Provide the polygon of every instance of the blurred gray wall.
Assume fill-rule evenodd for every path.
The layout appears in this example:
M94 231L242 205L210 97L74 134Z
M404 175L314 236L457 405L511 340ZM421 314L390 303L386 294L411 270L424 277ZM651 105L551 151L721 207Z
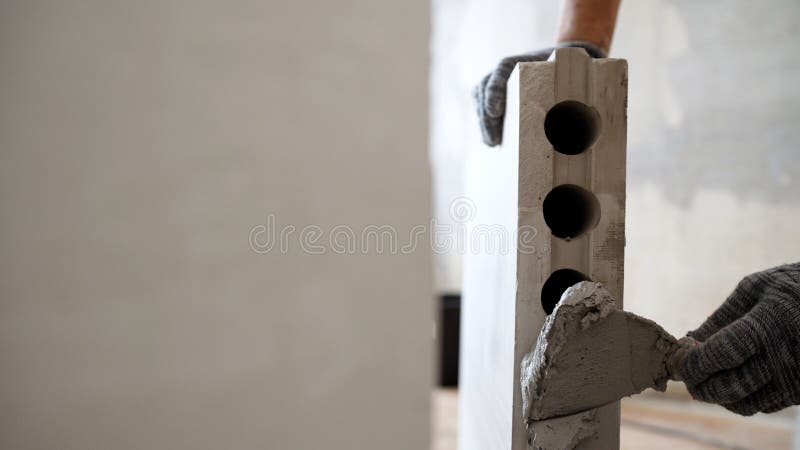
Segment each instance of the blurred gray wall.
M427 244L410 253L308 254L296 238L303 227L314 224L327 233L334 225L391 225L401 235L429 218L427 137L428 2L417 0L387 4L366 0L274 2L243 1L115 1L3 0L0 5L0 448L17 450L156 449L421 449L428 446L432 288ZM297 227L286 252L266 249L265 228L272 213L277 228ZM254 230L259 253L250 248Z

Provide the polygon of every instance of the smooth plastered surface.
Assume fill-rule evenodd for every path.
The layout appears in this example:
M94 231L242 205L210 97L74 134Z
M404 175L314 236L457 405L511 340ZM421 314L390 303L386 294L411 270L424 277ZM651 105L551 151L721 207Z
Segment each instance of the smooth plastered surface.
M428 233L415 234L415 251L400 251L420 224L429 225L428 95L429 1L375 3L370 0L284 2L159 0L122 2L41 0L0 2L0 304L0 449L27 450L280 450L427 449L434 355L431 331L433 300ZM353 246L330 242L337 236Z

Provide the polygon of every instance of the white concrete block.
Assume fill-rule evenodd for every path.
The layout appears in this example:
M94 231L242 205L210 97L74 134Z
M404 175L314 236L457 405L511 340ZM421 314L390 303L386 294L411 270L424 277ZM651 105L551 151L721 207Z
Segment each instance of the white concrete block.
M519 64L509 81L504 143L499 151L487 149L475 166L476 190L468 193L477 206L473 226L501 224L514 238L509 252L467 253L464 265L461 378L460 443L462 450L522 450L528 448L528 431L522 415L519 369L522 357L532 349L545 318L566 287L584 279L601 282L622 307L623 289L626 139L627 62L619 59L592 59L581 49L558 49L549 62ZM580 443L579 448L608 449L619 447L619 406L615 404L598 409L599 433Z

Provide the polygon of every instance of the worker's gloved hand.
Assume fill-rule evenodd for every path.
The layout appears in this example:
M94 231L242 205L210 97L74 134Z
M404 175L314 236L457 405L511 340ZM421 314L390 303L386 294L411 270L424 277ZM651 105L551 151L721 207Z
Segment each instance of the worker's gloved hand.
M545 61L549 58L554 49L547 48L529 53L503 58L494 70L485 76L479 84L474 88L473 95L475 99L482 135L483 142L489 146L498 146L502 141L503 124L506 102L506 90L508 80L517 63ZM605 57L605 53L599 48L591 43L578 41L559 43L557 47L577 47L584 48L590 56L597 58Z
M800 262L774 268L745 277L725 302L696 330L687 334L698 343L689 350L682 369L684 381L688 389L696 399L721 405L738 414L751 415L757 412L774 412L791 405L800 404Z

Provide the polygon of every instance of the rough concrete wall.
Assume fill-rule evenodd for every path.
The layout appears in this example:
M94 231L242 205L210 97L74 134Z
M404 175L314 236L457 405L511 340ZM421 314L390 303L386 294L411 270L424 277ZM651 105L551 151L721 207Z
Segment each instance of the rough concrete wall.
M729 293L740 278L750 272L800 258L800 244L796 232L800 217L800 158L798 154L800 110L800 54L795 50L800 38L800 4L793 0L747 1L646 0L623 3L612 54L629 60L630 75L625 308L656 319L677 336L698 325ZM490 0L436 0L434 11L432 151L435 165L437 213L446 220L448 200L459 196L468 180L461 174L471 152L490 151L481 145L469 90L502 56L536 48L551 42L557 13L555 0L508 0L499 5ZM436 264L440 289L451 289L461 283L457 254L439 256Z
M132 2L25 0L0 2L0 384L0 448L21 450L342 449L424 449L428 444L430 384L432 380L430 263L425 242L412 254L308 254L297 238L304 225L317 225L327 232L336 224L349 224L357 231L370 224L392 224L401 236L429 218L427 141L428 6L423 0L378 4L371 0L277 2L150 0ZM274 212L277 227L296 226L288 251L253 252L247 239Z
M631 55L629 182L626 307L651 317L658 318L670 332L679 334L695 327L724 299L743 275L772 266L800 259L800 242L797 238L797 225L800 221L800 129L796 125L800 120L800 55L796 50L800 37L800 4L790 0L718 2L664 1L629 2L623 6L615 51L621 55ZM650 290L651 282L665 288Z

